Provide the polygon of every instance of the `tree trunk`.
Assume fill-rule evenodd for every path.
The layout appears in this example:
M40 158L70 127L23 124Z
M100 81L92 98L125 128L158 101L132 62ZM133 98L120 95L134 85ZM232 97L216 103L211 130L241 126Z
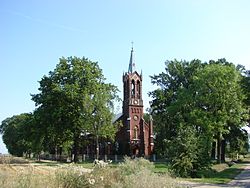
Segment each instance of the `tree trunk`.
M62 147L59 147L59 161L62 162Z
M40 152L38 152L37 155L37 160L40 161L41 159Z
M73 153L73 162L76 162L74 163L78 162L78 138L75 138L74 140Z
M58 161L58 149L56 145L55 148L55 161Z
M218 133L217 138L217 163L220 164L221 162L221 133Z
M216 142L212 142L212 149L211 153L211 157L214 161L216 158Z
M97 139L99 139L97 134L96 136L96 159L99 159L99 140Z
M221 162L225 162L225 150L226 144L225 140L222 140L221 143Z

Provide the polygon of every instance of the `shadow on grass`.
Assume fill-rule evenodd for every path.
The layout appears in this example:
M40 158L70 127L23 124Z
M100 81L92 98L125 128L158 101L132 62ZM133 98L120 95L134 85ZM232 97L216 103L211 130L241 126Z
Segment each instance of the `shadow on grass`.
M61 163L58 162L52 161L35 161L34 163L43 165L44 166L57 166Z
M230 182L232 180L240 173L244 170L240 164L238 164L227 168L219 172L215 171L217 170L210 169L202 170L198 172L197 171L197 176L199 178L194 180L196 181L208 183L223 184Z
M169 165L167 163L161 162L155 162L154 165L155 168L153 170L154 173L158 173L162 174L170 172L169 171Z
M231 168L226 169L218 173L217 173L215 177L222 178L227 178L232 179L237 175L244 169L240 168L231 167Z

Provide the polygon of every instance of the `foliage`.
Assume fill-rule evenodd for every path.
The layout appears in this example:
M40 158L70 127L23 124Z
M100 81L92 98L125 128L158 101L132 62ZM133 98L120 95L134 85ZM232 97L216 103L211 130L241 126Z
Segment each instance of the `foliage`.
M20 156L22 156L24 152L25 153L29 153L31 152L32 142L30 138L30 136L32 125L32 118L33 118L32 114L29 114L25 113L23 114L17 115L6 119L2 121L2 123L0 126L0 131L3 135L3 142L5 143L9 153L13 155Z
M154 167L153 163L152 163L149 161L145 159L141 158L133 160L132 161L129 157L125 157L124 159L124 163L121 163L119 166L119 167L123 173L126 173L123 175L128 175L135 174L144 169L147 169L152 170Z
M194 81L193 78L204 66L199 60L194 60L190 63L185 61L178 62L177 60L166 62L166 73L162 73L156 76L152 76L152 83L159 85L161 87L149 94L154 98L152 102L152 107L156 128L155 126L156 134L156 151L160 154L167 157L171 162L172 166L172 170L176 175L185 176L190 176L192 172L201 167L201 162L208 158L208 154L207 150L203 151L207 147L207 143L202 148L197 146L202 145L207 138L205 135L209 135L208 130L199 126L201 123L199 119L195 118L194 111L195 103L193 100L193 95L195 94L195 90L191 87ZM209 165L209 159L207 165Z
M229 145L227 148L229 156L234 160L237 160L238 155L246 155L248 152L249 147L248 138L248 132L243 129L238 128L234 126L232 126L228 135L226 135L226 139L229 143Z
M217 150L218 157L218 162L225 161L225 157L221 155L221 143L224 138L223 136L228 134L230 129L230 125L237 127L244 125L242 121L246 113L246 110L243 105L244 95L242 91L240 83L242 78L240 73L233 64L227 62L223 59L216 62L210 61L209 65L205 66L203 70L199 72L195 78L194 85L196 91L195 100L198 105L197 112L202 115L202 120L206 127L210 130L213 135L217 140L218 145Z
M171 145L170 150L171 156L169 157L171 161L171 168L175 175L177 175L183 177L189 177L194 169L194 164L197 160L197 156L198 144L197 145L198 140L193 129L190 127L185 127L181 126L179 132L178 130L177 135L175 139L171 141Z
M165 72L163 72L158 75L151 76L152 83L160 87L154 91L150 92L150 94L153 98L152 105L152 113L154 117L154 125L158 125L154 129L156 133L156 149L157 153L163 156L167 156L171 153L167 150L170 146L170 141L175 138L177 126L176 126L181 118L185 118L187 117L182 117L182 113L178 113L178 109L183 111L184 106L177 104L178 90L188 88L192 80L192 76L203 66L199 60L193 60L192 62L180 61L175 60L173 61L167 61L166 64ZM191 106L190 107L184 110L189 110ZM184 95L181 99L185 99ZM185 106L188 107L189 103Z
M243 91L246 96L245 100L244 98L244 103L248 111L248 114L249 116L245 118L247 118L247 126L249 126L250 127L250 70L245 70L244 67L242 72L243 78L241 83L242 89Z
M156 152L166 157L171 160L172 168L177 175L186 176L190 176L197 171L210 165L211 146L214 138L216 138L218 145L217 149L218 157L218 162L224 159L222 151L222 140L226 138L233 126L238 128L244 125L246 120L247 112L243 102L245 98L241 83L242 77L240 72L232 63L228 63L224 58L217 61L211 61L208 63L202 63L198 60L194 60L190 62L182 61L167 61L165 71L157 75L151 76L152 82L160 87L149 93L153 98L151 107L155 122L156 140Z
M76 157L78 152L81 135L86 133L95 135L98 141L99 135L100 137L113 139L116 131L116 127L112 125L112 110L114 100L118 99L116 94L117 88L111 84L107 84L101 70L96 62L93 62L85 58L70 57L68 58L61 58L59 63L54 70L50 72L48 76L44 76L41 80L39 89L40 93L32 96L32 100L36 103L37 107L36 112L36 116L39 121L38 129L43 130L40 139L44 141L44 146L47 150L51 149L49 147L62 150L63 147L69 148L73 145L74 160L77 161Z
M55 178L58 185L58 187L67 188L86 188L91 186L91 184L89 183L87 178L85 174L81 173L81 172L76 170L75 168L69 167L65 169L61 169L56 172L56 174Z
M147 188L152 187L167 187L165 188L172 187L180 187L177 181L170 177L167 173L160 175L152 172L153 164L150 162L142 158L137 158L139 159L132 160L126 157L124 163L120 163L117 168L110 168L110 167L94 170L91 177L95 177L96 187L123 187L125 188L130 187L132 188L143 187Z
M115 100L119 100L117 93L117 87L109 83L105 83L105 79L97 62L93 62L85 58L70 57L68 58L61 58L55 69L41 79L39 89L40 93L32 95L32 99L36 104L37 107L33 114L22 114L7 118L3 121L0 127L0 131L3 135L3 140L11 154L21 156L25 153L28 154L33 153L38 155L43 151L58 155L61 155L63 151L68 153L72 148L74 155L74 161L77 161L77 155L79 148L83 142L83 136L90 135L96 137L96 146L98 146L98 138L113 140L118 127L118 124L112 124L113 110L113 104Z

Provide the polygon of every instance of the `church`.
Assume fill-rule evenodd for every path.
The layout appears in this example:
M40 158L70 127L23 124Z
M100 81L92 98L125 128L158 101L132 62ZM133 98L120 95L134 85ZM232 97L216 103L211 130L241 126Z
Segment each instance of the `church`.
M142 84L142 74L140 74L135 70L134 55L134 51L132 46L129 63L129 67L127 72L123 74L122 78L123 84L123 102L122 115L115 121L121 121L123 126L119 130L116 135L116 147L119 155L138 156L144 156L146 157L152 155L154 147L153 136L153 123L151 115L149 122L146 122L143 117L144 113L143 112Z
M144 115L143 110L142 85L142 74L140 74L135 70L134 55L133 56L134 51L132 46L130 57L128 70L125 74L124 72L122 77L123 85L123 105L122 112L114 121L114 125L116 121L117 123L122 125L118 130L115 136L115 139L113 143L108 139L100 138L99 147L99 155L102 156L108 155L110 157L116 155L121 157L126 155L136 157L150 157L153 153L154 148L153 127L153 121L150 115L149 122L146 122L143 117ZM94 135L89 134L87 147L83 150L82 154L84 153L92 159L96 154L96 144L94 140Z

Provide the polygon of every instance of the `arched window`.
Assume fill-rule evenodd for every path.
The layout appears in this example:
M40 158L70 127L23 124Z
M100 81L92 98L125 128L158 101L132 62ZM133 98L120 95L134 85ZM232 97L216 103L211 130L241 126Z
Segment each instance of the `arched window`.
M130 97L130 92L129 85L130 87L130 82L131 81L127 80L126 89L125 88L126 92L126 97Z
M138 139L138 127L136 125L134 128L134 139Z
M137 98L140 98L141 94L140 87L140 81L138 79L136 86L137 86L136 90L137 96Z
M124 100L126 97L126 93L127 87L127 83L128 82L124 81L123 88L123 92Z
M132 80L131 87L131 97L134 98L135 96L135 82L136 81Z

